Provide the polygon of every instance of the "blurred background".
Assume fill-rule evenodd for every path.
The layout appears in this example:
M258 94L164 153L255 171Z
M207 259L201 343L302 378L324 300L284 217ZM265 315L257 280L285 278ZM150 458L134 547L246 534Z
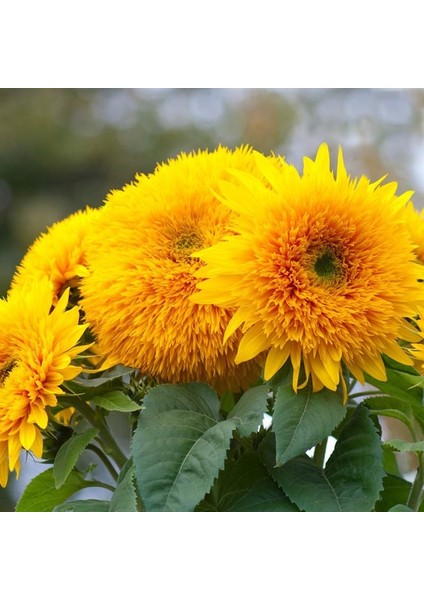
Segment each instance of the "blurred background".
M212 89L177 89L0 89L0 291L2 296L6 293L16 266L34 239L52 223L87 205L100 206L109 190L120 187L132 180L136 172L150 172L160 163L184 150L213 149L220 144L232 147L248 143L264 153L276 152L301 169L303 155L313 156L321 142L327 141L335 159L339 144L343 148L348 171L353 175L366 174L372 181L388 173L387 181L398 180L400 193L413 188L416 208L424 208L424 89L244 89L240 88ZM0 510L12 510L22 489L35 473L33 460L23 464L21 481L0 492Z

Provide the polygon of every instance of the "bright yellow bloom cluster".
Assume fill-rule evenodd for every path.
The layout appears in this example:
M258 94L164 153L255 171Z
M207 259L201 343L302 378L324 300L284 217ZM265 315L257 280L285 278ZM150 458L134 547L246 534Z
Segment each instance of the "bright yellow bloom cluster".
M102 353L110 355L103 368L119 362L163 382L207 382L221 391L245 389L257 379L264 367L264 379L269 380L288 360L291 364L293 389L299 390L311 381L314 392L326 387L332 391L344 384L343 365L362 384L365 372L382 381L386 378L383 354L405 365L424 357L416 320L424 306L424 220L410 202L411 192L396 196L396 183L370 182L366 177L350 180L340 150L336 174L331 170L328 146L322 144L314 160L305 157L302 174L280 157L266 157L246 147L183 154L157 167L151 175L137 175L134 182L110 193L102 209L81 211L54 225L32 245L19 267L6 300L0 300L0 485L5 486L11 469L18 473L21 448L42 456L42 431L47 426L50 408L57 405L63 382L75 377L82 369L70 363L88 346L77 345L87 325L80 325L80 306ZM69 294L78 305L69 309Z
M371 183L364 177L352 182L345 169L340 150L336 175L331 171L328 147L322 144L314 161L305 157L303 174L281 159L278 167L257 153L257 166L263 179L239 171L235 181L221 183L219 196L222 204L237 213L233 226L235 235L194 254L207 264L198 270L200 292L192 296L196 303L217 305L235 311L226 331L224 342L231 339L235 332L243 332L236 359L238 363L253 359L263 352L267 353L264 376L268 380L290 359L293 370L293 386L295 390L303 388L311 377L314 391L325 387L335 391L340 382L343 363L358 381L364 383L364 371L383 381L386 377L382 353L404 364L413 364L398 341L418 341L416 330L407 319L414 319L423 306L424 290L424 267L416 261L415 248L406 225L405 205L411 194L396 196L396 184Z
M82 352L87 347L77 345L87 325L79 325L79 308L66 310L69 294L69 289L60 297L55 307L51 311L52 283L45 278L35 282L31 282L11 291L5 301L0 299L0 485L5 487L8 480L8 472L15 470L19 475L21 449L32 451L37 458L42 456L43 444L41 432L48 424L48 409L57 405L57 396L63 393L61 386L64 381L72 379L81 372L81 368L71 364L72 359Z

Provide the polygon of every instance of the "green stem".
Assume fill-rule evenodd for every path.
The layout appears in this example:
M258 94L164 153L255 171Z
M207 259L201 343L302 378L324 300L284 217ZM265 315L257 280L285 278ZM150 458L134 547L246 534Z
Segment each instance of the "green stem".
M324 468L325 456L327 445L327 438L325 438L322 442L316 445L315 448L313 457L313 461L318 467L322 469Z
M349 394L348 399L349 400L356 398L372 396L374 395L385 396L386 394L382 393L384 392L371 390L369 391L358 392L353 394Z
M80 399L78 396L72 396L69 404L77 409L83 417L84 416L91 425L99 430L99 442L102 447L102 449L106 454L111 456L119 468L121 469L127 461L127 458L116 443L112 435L104 418L98 411L94 411L85 400Z
M115 488L112 486L106 483L94 480L92 481L86 481L85 483L87 487L100 487L108 490L112 492L112 493L115 492Z
M118 474L114 467L102 450L93 444L88 444L87 449L91 450L93 452L100 458L107 469L114 480L116 482L118 478Z
M418 454L418 466L416 476L410 492L409 497L407 502L407 506L415 511L418 511L421 505L424 483L424 464L423 457L421 453Z

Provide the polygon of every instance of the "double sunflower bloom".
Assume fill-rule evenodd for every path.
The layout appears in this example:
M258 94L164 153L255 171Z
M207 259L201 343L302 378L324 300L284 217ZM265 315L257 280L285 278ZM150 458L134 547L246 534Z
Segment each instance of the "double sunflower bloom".
M233 151L221 147L214 151L180 156L157 167L152 175L137 175L134 182L109 194L102 208L78 213L53 227L30 248L15 277L8 297L0 307L0 324L4 333L0 349L0 485L6 485L8 470L18 470L21 447L42 456L42 430L46 428L51 408L57 405L65 381L76 376L83 367L70 364L86 347L80 339L87 326L96 340L96 352L108 357L108 364L124 364L162 382L206 382L223 392L249 388L262 374L265 380L271 379L288 360L291 364L293 389L299 390L310 382L313 390L344 388L347 375L363 383L367 373L382 381L386 378L383 354L403 364L417 364L424 359L418 322L424 306L424 221L410 203L411 192L396 196L397 184L350 179L340 150L336 174L331 171L328 147L322 144L314 161L306 157L302 174L280 157L266 157L245 146ZM77 305L70 308L69 289Z

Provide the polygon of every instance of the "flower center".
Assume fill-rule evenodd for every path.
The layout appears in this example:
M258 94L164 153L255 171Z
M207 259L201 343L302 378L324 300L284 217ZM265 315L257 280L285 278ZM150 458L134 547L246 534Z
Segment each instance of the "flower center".
M177 261L178 260L182 260L188 262L194 262L199 260L190 256L195 250L202 248L202 240L200 236L197 232L193 231L185 231L180 233L176 239L173 246L173 253Z
M338 253L337 248L331 245L325 245L311 250L309 254L308 261L308 267L315 277L321 283L333 285L339 283L343 277L344 273L343 262L339 252Z

